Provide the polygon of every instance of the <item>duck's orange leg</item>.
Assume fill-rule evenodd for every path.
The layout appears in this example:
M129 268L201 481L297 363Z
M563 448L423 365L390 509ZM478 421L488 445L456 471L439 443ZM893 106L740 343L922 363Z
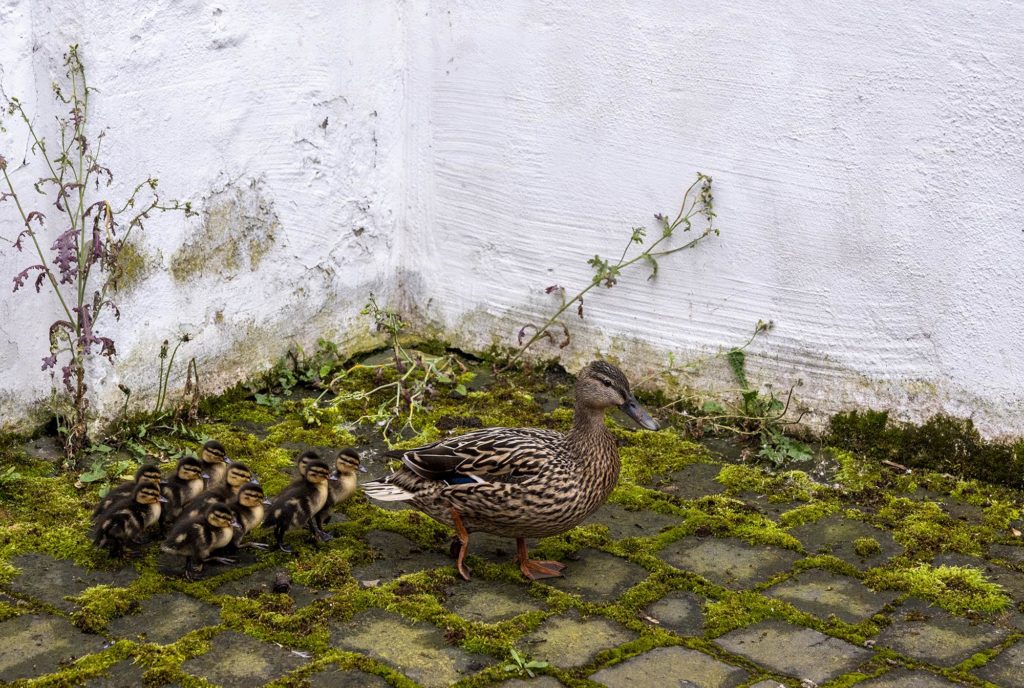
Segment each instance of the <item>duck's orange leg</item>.
M562 576L561 572L566 566L558 561L542 560L533 560L529 559L525 538L520 537L516 539L517 545L517 558L520 569L525 576L532 580Z
M457 557L456 566L459 574L464 580L469 581L471 570L465 565L464 560L468 550L469 538L469 534L462 522L461 518L458 512L454 507L450 507L450 511L454 524L458 540L461 545Z

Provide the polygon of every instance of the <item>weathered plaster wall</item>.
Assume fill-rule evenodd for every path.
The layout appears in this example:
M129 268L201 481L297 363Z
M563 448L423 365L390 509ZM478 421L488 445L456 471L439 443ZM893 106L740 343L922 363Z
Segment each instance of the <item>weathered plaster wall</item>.
M121 408L117 382L131 387L139 399L156 387L159 343L186 331L195 337L179 351L178 385L184 380L184 360L196 356L206 390L215 390L271 365L293 341L309 348L320 335L343 342L356 340L367 328L352 326L370 291L387 296L396 240L396 211L403 197L405 28L400 3L311 1L298 4L191 1L142 3L103 0L0 0L0 82L8 94L21 96L42 127L54 114L49 82L61 74L62 53L70 43L78 43L95 93L92 122L108 131L103 146L116 179L112 194L118 198L149 174L156 175L166 196L192 201L201 214L188 221L178 214L157 216L132 241L144 261L137 279L119 295L121 323L106 323L120 353L117 367L101 366L94 384L107 411ZM58 305L45 295L9 291L10 277L33 260L0 240L0 419L16 420L49 389L49 374L39 371L47 330ZM0 150L10 151L15 178L30 195L35 169L20 166L25 130L8 121L8 133L0 135ZM0 207L0 237L13 238L19 229L13 208Z
M579 288L590 280L589 256L619 256L632 225L653 226L652 213L672 211L695 169L714 176L721 237L665 263L654 284L641 269L613 289L588 298L586 322L570 321L575 337L562 357L578 363L600 352L619 355L635 373L659 368L670 351L683 359L743 342L758 319L774 320L776 329L753 346L752 379L781 387L803 380L798 396L820 412L858 405L895 408L900 415L919 418L940 410L976 418L987 433L1024 433L1024 325L1021 278L1024 261L1024 63L1020 39L1024 6L1013 2L939 3L683 3L664 1L609 3L514 0L499 4L452 0L435 2L419 27L416 60L431 64L429 78L411 83L426 144L417 146L420 190L412 227L427 290L411 296L437 324L471 347L512 340L519 325L550 312L556 300L542 291L552 283ZM711 365L694 382L730 383L723 367Z
M67 43L79 42L98 93L94 121L110 129L106 144L119 191L152 171L167 194L196 202L200 218L158 217L136 246L146 262L139 281L120 297L124 318L113 330L122 356L117 370L101 373L107 408L118 405L117 381L139 390L155 385L156 352L162 339L185 330L197 337L182 353L197 356L211 390L268 365L293 339L307 346L319 335L355 342L366 329L354 316L371 290L469 347L512 342L521 323L539 320L555 303L542 290L554 282L575 289L589 281L588 257L619 255L630 229L674 208L696 169L714 176L721 237L667 261L655 283L641 270L591 297L563 357L571 366L600 353L619 357L634 374L656 373L671 352L683 360L743 342L758 319L773 320L776 328L752 346L751 378L781 388L802 380L799 397L820 413L857 405L891 408L916 419L940 410L974 416L988 433L1024 433L1021 296L1024 69L1019 42L1024 6L1008 2L860 5L837 1L771 6L750 0L723 3L433 0L283 3L0 0L0 83L45 118L53 114L47 90ZM55 305L42 296L0 292L0 415L20 414L48 383L35 361ZM712 362L686 382L731 386L723 368ZM27 260L0 246L0 275L13 275ZM4 151L23 139L14 127L0 138ZM8 215L1 215L0 237L15 233Z

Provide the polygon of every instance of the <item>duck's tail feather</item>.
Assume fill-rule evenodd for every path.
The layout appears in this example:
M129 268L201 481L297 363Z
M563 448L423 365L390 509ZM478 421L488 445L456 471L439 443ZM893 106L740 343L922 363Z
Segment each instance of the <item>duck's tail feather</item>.
M365 494L371 498L380 501L407 501L412 499L416 496L412 493L387 481L387 479L381 479L361 484L361 486Z

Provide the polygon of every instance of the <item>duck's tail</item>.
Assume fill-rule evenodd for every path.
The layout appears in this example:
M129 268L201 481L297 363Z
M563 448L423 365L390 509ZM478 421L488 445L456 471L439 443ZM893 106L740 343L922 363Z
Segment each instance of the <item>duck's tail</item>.
M415 498L414 494L392 483L386 478L370 481L372 482L363 483L361 487L367 496L378 501L407 501Z

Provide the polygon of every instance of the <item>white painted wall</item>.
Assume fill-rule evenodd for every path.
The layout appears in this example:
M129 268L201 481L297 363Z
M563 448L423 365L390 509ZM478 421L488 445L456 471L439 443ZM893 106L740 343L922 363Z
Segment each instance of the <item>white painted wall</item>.
M405 48L403 8L396 3L317 0L302 3L74 1L0 0L0 82L8 94L21 96L42 125L54 114L48 84L61 73L62 52L77 41L95 93L92 122L108 131L104 145L116 177L114 195L121 199L130 185L153 173L168 196L193 201L202 215L188 222L179 215L157 216L136 239L153 264L144 281L119 299L123 319L107 324L121 354L116 367L101 365L96 386L104 412L118 411L123 398L115 383L128 384L140 399L156 388L159 342L186 331L196 337L178 356L197 356L205 390L218 390L270 365L294 342L310 347L320 335L344 342L367 332L357 315L371 290L387 298L396 242L396 212L403 199L403 127ZM9 291L10 277L34 260L0 241L0 423L22 418L32 403L48 394L49 375L40 371L49 323L57 316L56 304L41 294ZM201 246L211 258L200 274L182 284L168 270L185 245ZM205 233L210 211L227 219L235 238L248 225L238 266L225 265L233 237ZM14 162L24 149L24 130L9 121L0 148ZM20 230L13 207L0 206L0 236L11 239ZM251 233L272 247L255 268L244 250ZM19 168L14 178L30 191L35 169ZM184 362L178 364L178 387L184 381Z
M0 83L42 113L63 46L78 41L98 88L96 119L111 130L107 143L120 184L153 171L168 193L215 211L228 203L272 208L279 224L272 250L254 271L218 268L184 286L166 272L179 248L200 236L205 222L166 217L149 226L143 246L161 266L121 301L125 317L115 331L123 360L102 380L108 409L120 400L114 382L140 388L155 382L155 353L162 338L185 328L212 390L266 365L294 339L309 345L318 334L355 340L363 327L354 315L372 289L468 347L511 342L520 325L550 311L546 285L583 286L589 279L588 256L620 253L630 226L650 223L652 213L673 211L696 169L714 176L721 237L668 261L654 284L641 271L587 300L587 317L562 355L571 367L597 354L617 356L635 376L658 370L670 351L683 360L742 342L758 319L774 320L775 330L752 346L751 378L781 387L803 380L798 396L820 414L857 405L894 408L902 417L919 419L939 410L973 417L988 434L1024 433L1021 299L1024 73L1020 43L1024 6L1010 2L904 4L792 3L777 6L746 0L725 3L435 0L281 3L0 0ZM0 290L0 415L16 418L47 384L34 361L49 318L40 315L45 298ZM707 365L691 384L729 386L721 366ZM13 274L25 260L0 249L0 275ZM0 214L0 237L14 233L9 214ZM19 140L13 129L0 137L4 151Z
M932 3L764 2L683 3L664 0L611 3L514 0L500 4L452 0L435 2L412 34L419 37L413 63L429 62L429 78L410 82L418 126L430 129L416 149L420 190L410 226L428 275L426 292L414 296L427 314L469 347L510 341L519 324L550 311L555 300L542 292L552 282L581 288L590 278L587 257L619 255L631 225L653 226L652 213L672 211L696 169L713 176L722 236L691 253L675 256L652 285L642 271L587 301L587 318L562 356L576 365L598 353L618 355L637 375L665 364L667 351L685 359L743 342L759 318L775 321L775 330L752 346L751 378L778 388L803 380L798 397L820 413L861 405L894 409L901 416L920 419L940 410L974 418L988 434L1024 433L1024 295L1021 288L1024 230L1024 4L1011 2ZM692 384L732 384L723 366L711 365Z

